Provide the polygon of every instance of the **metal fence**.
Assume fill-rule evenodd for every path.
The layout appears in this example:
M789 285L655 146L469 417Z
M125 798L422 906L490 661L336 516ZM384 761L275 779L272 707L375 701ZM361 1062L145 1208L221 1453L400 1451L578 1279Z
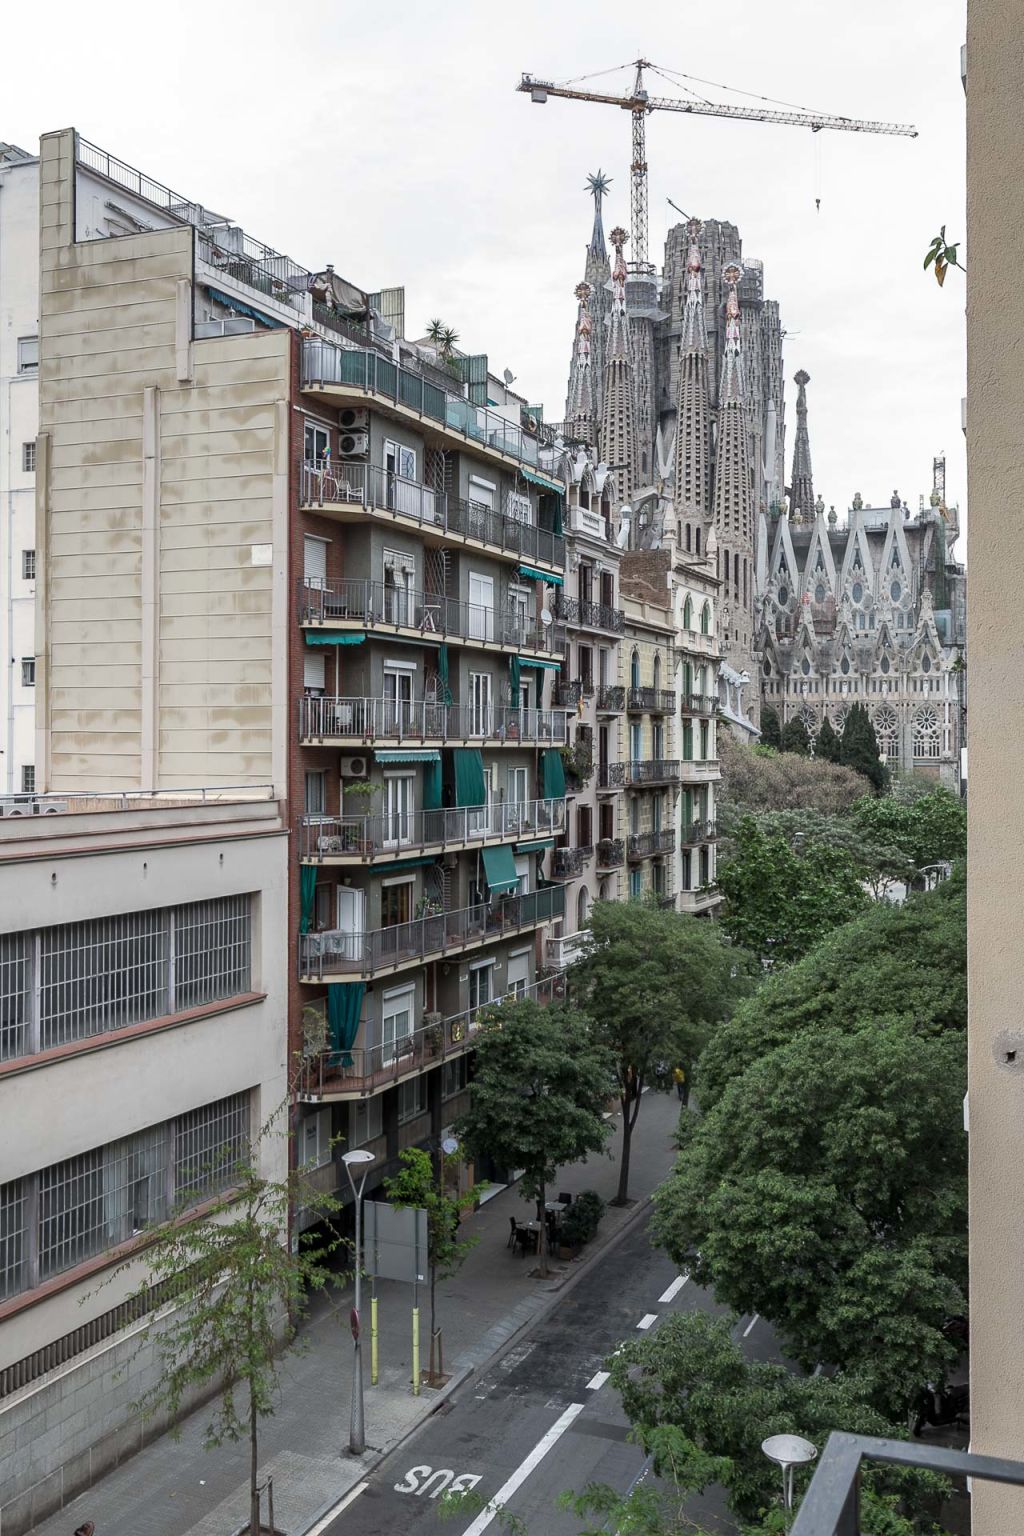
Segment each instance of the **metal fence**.
M718 838L716 823L712 820L697 820L683 826L681 838L683 846L691 846Z
M647 858L674 851L676 844L675 829L662 829L630 834L627 839L627 857L631 859Z
M304 580L299 589L300 623L352 625L365 628L410 629L439 640L447 638L508 646L553 655L563 655L566 647L564 625L531 620L519 606L507 606L502 610L486 604L461 602L436 593L422 593L402 583L348 578L320 584Z
M675 695L673 691L644 686L642 687L630 687L627 692L626 707L629 712L672 713L675 709Z
M559 745L567 743L569 713L564 710L535 710L510 706L443 704L425 700L400 700L360 697L306 696L299 700L299 729L302 740L355 740L362 743L483 740L506 745L530 744Z
M446 845L554 836L565 830L565 799L544 799L525 802L388 813L346 817L304 816L299 827L300 858L318 862L336 855L370 858L384 852L415 851L428 847L442 850Z
M678 781L680 776L680 764L678 760L651 759L653 760L630 760L623 765L625 772L624 782L627 787L632 787L673 783Z
M367 975L412 961L434 958L478 943L496 940L565 914L565 887L556 884L532 892L499 898L494 904L481 904L449 912L433 913L385 928L353 932L336 930L300 935L299 968L303 977L321 979L335 974Z
M596 705L598 712L615 713L622 712L625 707L625 687L617 686L602 686L598 688Z

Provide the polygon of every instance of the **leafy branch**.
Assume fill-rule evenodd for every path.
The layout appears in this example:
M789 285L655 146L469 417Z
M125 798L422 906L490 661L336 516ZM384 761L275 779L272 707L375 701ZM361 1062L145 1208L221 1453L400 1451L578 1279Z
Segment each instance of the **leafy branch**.
M943 224L938 235L932 239L923 263L924 271L933 265L936 279L940 287L943 285L947 269L951 266L957 267L963 271L967 270L958 259L958 244L948 244L946 240L946 226Z

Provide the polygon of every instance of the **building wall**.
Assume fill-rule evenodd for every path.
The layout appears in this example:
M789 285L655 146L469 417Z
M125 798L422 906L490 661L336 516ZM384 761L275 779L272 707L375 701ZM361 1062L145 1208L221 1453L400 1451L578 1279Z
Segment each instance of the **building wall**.
M1024 119L1020 107L1020 81L1024 72L1024 40L1016 0L967 0L968 367L967 440L970 507L968 542L972 595L967 628L971 694L968 901L971 1380L971 1439L974 1452L1020 1459L1022 1432L1021 1384L1024 1368L1024 1189L1017 1174L1024 1161L1024 1042L1016 1003L1024 989L1024 938L1019 891L1020 850L1024 844L1024 783L1018 770L1019 723L1024 714L1024 685L1017 620L1024 573L1024 554L1007 525L1019 515L1024 384L1019 343L1024 330L1024 288L1006 280L1006 253L1013 248L1024 217L1024 188L1017 169L1024 160ZM1024 1524L1024 1492L974 1480L971 1523L974 1536L1003 1536Z

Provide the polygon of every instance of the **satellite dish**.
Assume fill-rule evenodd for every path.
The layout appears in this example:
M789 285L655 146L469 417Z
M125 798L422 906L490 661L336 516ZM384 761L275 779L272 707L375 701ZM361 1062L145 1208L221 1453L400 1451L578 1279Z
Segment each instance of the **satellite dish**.
M445 1155L450 1156L459 1151L459 1141L453 1136L446 1136L441 1143L441 1149Z
M542 624L545 628L551 625L553 621L551 612L545 606L541 611L541 615L540 615Z
M515 381L515 377L510 369L506 368L503 373L503 378L506 386L510 386Z

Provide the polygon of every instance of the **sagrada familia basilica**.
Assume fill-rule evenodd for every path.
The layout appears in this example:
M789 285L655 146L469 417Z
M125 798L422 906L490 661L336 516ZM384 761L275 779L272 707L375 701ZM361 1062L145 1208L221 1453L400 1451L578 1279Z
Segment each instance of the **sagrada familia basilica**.
M921 773L958 788L964 713L965 570L952 555L959 528L957 507L946 505L943 460L934 460L932 494L912 511L895 491L884 506L869 506L857 492L844 516L814 493L808 425L807 372L798 371L791 475L785 479L786 409L779 305L765 296L763 266L743 256L739 230L728 222L692 219L669 230L661 275L626 264L627 232L615 227L606 242L601 211L609 180L600 173L589 178L595 209L583 280L576 288L578 310L563 433L612 471L621 494L620 546L636 550L668 547L712 561L718 580L721 712L739 735L756 740L762 708L773 708L783 723L799 714L813 735L826 714L839 732L851 704L863 703L872 717L881 749L895 771Z

